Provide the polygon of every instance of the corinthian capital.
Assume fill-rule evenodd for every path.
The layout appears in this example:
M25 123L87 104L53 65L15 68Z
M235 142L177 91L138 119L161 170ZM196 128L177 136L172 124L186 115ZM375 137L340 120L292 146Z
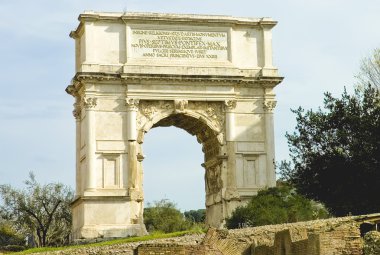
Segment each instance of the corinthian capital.
M84 108L88 109L96 107L97 103L97 98L93 97L84 97L82 101L82 104Z
M139 99L130 98L126 98L126 103L127 109L134 111L137 111L138 109L139 103Z
M263 107L264 111L272 113L274 110L276 106L277 102L278 101L272 100L264 100L263 105Z
M237 104L236 100L225 100L224 105L225 103L225 110L227 111L231 111L235 109L236 108L236 104Z

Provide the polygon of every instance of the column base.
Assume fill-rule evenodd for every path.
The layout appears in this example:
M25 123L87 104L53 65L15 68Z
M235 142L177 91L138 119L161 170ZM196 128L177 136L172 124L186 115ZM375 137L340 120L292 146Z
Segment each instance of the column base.
M95 225L91 226L87 225L80 228L75 231L72 236L74 240L79 239L84 239L107 238L120 238L132 236L142 236L148 234L144 224L131 224L129 225L119 226L111 225Z

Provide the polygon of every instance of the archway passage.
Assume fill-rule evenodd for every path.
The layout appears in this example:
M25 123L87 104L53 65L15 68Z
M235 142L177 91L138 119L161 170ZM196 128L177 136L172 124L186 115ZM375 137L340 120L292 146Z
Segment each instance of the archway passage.
M161 112L157 111L156 115L163 116L162 118L156 117L155 121L147 120L150 129L144 129L144 132L148 132L151 129L159 127L169 127L173 126L184 130L197 138L198 143L202 144L202 150L204 154L204 162L202 165L205 169L205 173L204 177L206 198L205 197L206 215L206 224L215 227L219 227L223 224L224 216L223 211L222 190L223 186L222 169L226 170L226 166L221 158L221 154L224 144L220 143L218 136L220 137L220 131L213 129L211 124L206 124L212 122L207 116L203 116L197 112L189 110L178 113L175 110L168 114L165 109ZM141 164L139 171L143 172L143 166ZM140 145L140 150L142 151L141 144Z
M197 137L197 141L202 144L202 150L204 153L204 158L205 162L215 158L219 154L220 150L220 145L217 138L217 133L208 126L202 121L193 117L190 117L182 113L178 114L173 114L167 117L160 120L152 126L152 128L159 127L168 127L173 126L184 130L190 134Z
M175 203L182 212L192 210L205 209L205 185L204 178L205 170L201 165L204 161L204 155L201 144L198 143L196 138L187 133L185 130L172 126L170 127L158 127L150 130L145 136L143 147L144 151L143 172L143 180L144 202L145 207L163 199L166 199Z

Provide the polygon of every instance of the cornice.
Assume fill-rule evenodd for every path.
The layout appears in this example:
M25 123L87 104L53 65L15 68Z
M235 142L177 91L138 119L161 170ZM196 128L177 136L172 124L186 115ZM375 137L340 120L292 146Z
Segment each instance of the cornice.
M112 200L125 201L129 201L131 200L130 196L125 196L127 195L121 196L114 196L116 195L110 196L106 196L99 195L95 196L81 196L74 198L74 199L70 204L71 208L81 202L86 201L104 201L105 199Z
M75 81L80 81L78 82L85 81L93 80L98 81L116 81L121 79L121 75L117 73L112 73L94 72L77 72L73 79Z
M131 73L127 73L120 76L126 81L150 81L155 80L153 81L172 82L191 82L214 83L236 83L244 77L242 76L231 76L197 75L182 75L174 74L176 75L170 74L147 74Z
M211 24L213 23L235 25L263 26L274 26L278 23L270 18L255 18L237 17L221 15L209 15L187 14L156 13L133 12L131 13L124 13L119 17L125 21L146 21L178 23L198 23Z
M255 86L273 87L280 83L283 79L283 77L265 77L261 76L255 77L237 76L205 75L183 75L161 74L150 74L130 73L116 74L93 72L78 72L72 80L72 84L66 88L66 92L74 97L77 95L80 88L84 82L109 82L116 81L122 84L135 83L141 83L153 81L156 82L181 83L195 83L193 82L208 84L215 84L249 86Z
M154 23L178 24L201 25L211 25L215 24L229 26L242 25L263 28L272 28L278 23L271 18L265 17L260 18L238 17L219 15L210 15L188 14L159 13L137 12L99 12L87 11L79 15L78 19L80 23L77 29L69 34L73 39L78 35L80 30L85 22L94 22L98 21L111 22L122 22L126 23L131 22Z
M268 87L273 87L277 85L283 81L284 77L279 77L281 76L276 77L270 76L258 76L257 79L256 83L260 84L261 86Z
M69 35L69 37L71 37L73 39L78 39L84 31L83 27L84 25L83 21L82 23L81 21L80 23L75 31L71 31Z

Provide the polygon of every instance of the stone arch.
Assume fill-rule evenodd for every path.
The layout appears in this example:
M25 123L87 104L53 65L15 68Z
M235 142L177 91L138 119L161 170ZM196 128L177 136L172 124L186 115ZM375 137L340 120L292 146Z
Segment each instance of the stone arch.
M138 143L143 143L144 135L160 121L174 115L183 116L187 116L199 121L215 133L218 141L221 146L225 143L224 126L225 121L224 110L224 102L189 102L186 100L164 101L140 100L137 118L138 139L137 139ZM189 108L187 109L177 109L176 105L179 101L183 101ZM185 129L189 134L196 135L193 133Z
M202 165L205 169L206 216L207 224L213 226L220 227L224 219L222 216L222 190L225 184L223 180L223 169L226 170L226 163L222 159L225 154L225 136L224 125L225 121L224 106L224 102L183 102L184 108L176 108L179 100L175 101L156 101L140 100L139 103L137 118L138 128L138 135L137 142L139 145L138 151L142 154L142 147L144 140L144 134L157 127L165 127L174 126L184 130L191 135L196 137L197 141L202 145L202 150L204 154L204 162ZM138 167L139 172L143 172L143 167L141 163ZM221 216L216 218L214 214ZM221 213L214 213L218 211Z
M224 16L134 13L117 13L87 12L79 16L80 24L70 35L76 42L76 73L66 91L75 98L74 113L76 128L76 187L75 200L72 204L73 216L73 238L120 237L146 234L143 221L142 167L143 157L142 145L145 133L156 126L177 125L194 134L203 145L208 190L206 195L207 221L212 227L222 227L224 219L230 216L236 207L245 203L262 188L275 186L273 116L273 111L276 104L274 89L282 80L272 62L271 30L277 22L267 18L252 19ZM192 50L183 49L183 44L167 43L171 48L152 48L151 44L142 42L165 41L160 34L165 34L176 40L181 40L186 37L191 46L193 41L199 43ZM202 130L190 126L193 120Z

